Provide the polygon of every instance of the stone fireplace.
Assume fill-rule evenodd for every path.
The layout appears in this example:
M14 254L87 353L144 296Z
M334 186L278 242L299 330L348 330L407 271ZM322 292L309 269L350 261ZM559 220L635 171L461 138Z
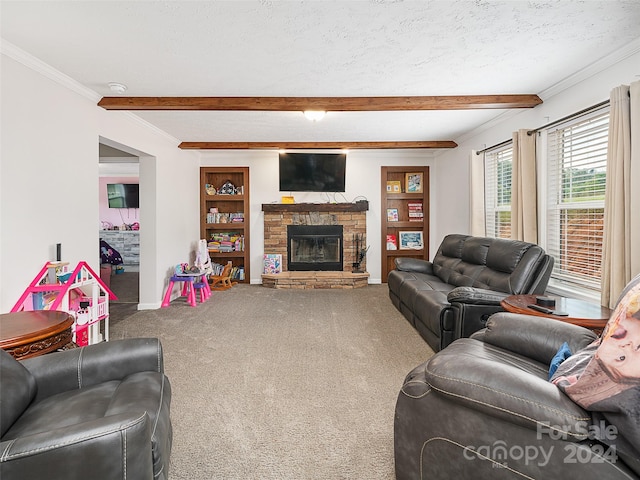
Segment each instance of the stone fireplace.
M282 268L283 274L263 275L263 285L266 285L277 276L280 283L291 281L292 288L341 288L335 286L347 282L353 287L354 278L361 282L356 286L365 286L368 282L368 273L353 273L353 264L357 257L355 238L359 235L361 244L366 246L366 212L368 208L368 202L361 201L353 203L335 203L262 204L264 215L264 254L282 254ZM299 252L307 256L316 256L316 266L304 265L302 271L295 264L290 268L289 263L291 259L286 250L290 242L288 234L289 226L304 227L301 231L306 233L318 229L314 227L340 227L342 231L341 247L342 257L336 262L332 262L330 269L324 268L318 258L324 259L331 249L337 246L337 240L331 240L329 245L317 246L314 241L304 239ZM308 287L301 285L296 286L296 280L288 280L294 278L314 279L315 283L323 286ZM307 280L301 280L297 283L309 282ZM365 262L361 268L367 267ZM309 230L304 229L308 227L313 227Z

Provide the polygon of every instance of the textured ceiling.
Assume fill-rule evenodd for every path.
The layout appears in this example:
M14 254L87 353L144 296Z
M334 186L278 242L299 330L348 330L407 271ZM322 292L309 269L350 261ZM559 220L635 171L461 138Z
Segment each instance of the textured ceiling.
M1 37L101 95L113 95L105 84L116 81L128 85L127 96L404 96L527 93L538 94L640 37L640 1L592 0L517 1L461 0L439 1L259 1L100 1L0 2ZM385 141L453 140L500 114L503 110L399 112L330 112L324 120L313 124L296 112L135 112L141 117L181 141Z

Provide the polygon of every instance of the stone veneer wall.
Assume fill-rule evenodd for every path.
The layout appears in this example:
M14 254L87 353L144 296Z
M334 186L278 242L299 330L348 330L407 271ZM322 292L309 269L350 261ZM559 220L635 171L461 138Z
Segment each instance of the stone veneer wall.
M264 211L264 254L282 254L282 265L283 271L288 271L287 258L287 225L343 225L343 271L352 272L352 264L355 260L354 234L362 234L362 246L366 247L366 211L343 212L327 210L329 211L300 211L294 212L280 211L276 212ZM360 268L366 269L366 256Z

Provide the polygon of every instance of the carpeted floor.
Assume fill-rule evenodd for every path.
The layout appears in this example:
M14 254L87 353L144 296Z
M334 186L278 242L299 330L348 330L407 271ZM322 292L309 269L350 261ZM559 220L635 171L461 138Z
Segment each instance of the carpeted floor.
M111 275L109 288L117 296L117 300L110 300L109 308L110 314L110 326L112 327L118 322L129 317L137 312L137 308L139 301L139 272L124 271L124 273Z
M229 290L215 293L208 301L192 308L182 298L174 301L169 308L138 312L114 324L111 330L111 339L141 336L160 337L165 351L165 369L173 388L172 419L174 428L171 479L199 480L224 479L394 479L393 420L396 397L406 374L433 354L431 350L389 301L387 285L375 285L353 290L277 290L258 286L238 285Z

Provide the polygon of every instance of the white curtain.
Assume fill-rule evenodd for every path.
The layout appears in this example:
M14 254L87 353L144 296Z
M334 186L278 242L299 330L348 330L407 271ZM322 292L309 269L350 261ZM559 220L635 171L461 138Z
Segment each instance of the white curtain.
M635 82L628 86L620 86L613 89L610 96L610 114L604 219L601 304L612 309L619 295L628 282L640 271L640 193L638 187L640 180L640 107L640 82Z
M512 189L511 206L511 238L533 243L538 243L537 226L537 190L536 167L536 142L535 135L528 135L526 128L513 133Z
M485 217L485 190L484 167L484 153L478 155L476 150L472 150L469 157L470 169L470 234L474 236L486 236Z

